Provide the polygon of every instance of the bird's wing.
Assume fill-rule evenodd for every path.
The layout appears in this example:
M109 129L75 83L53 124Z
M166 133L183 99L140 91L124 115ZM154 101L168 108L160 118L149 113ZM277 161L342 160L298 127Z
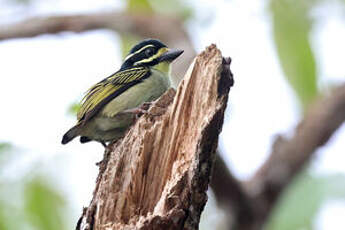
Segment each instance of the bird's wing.
M117 72L107 78L106 78L89 89L82 100L80 109L77 115L78 122L85 122L91 118L95 115L108 103L116 97L134 85L139 83L143 80L150 76L150 72L149 68L141 67L138 67L130 69Z

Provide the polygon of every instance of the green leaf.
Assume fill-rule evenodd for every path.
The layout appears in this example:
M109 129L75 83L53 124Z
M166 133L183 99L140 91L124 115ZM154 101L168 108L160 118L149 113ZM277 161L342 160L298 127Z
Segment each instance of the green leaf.
M11 144L7 142L0 142L0 176L3 169L5 165L6 167L7 162L8 162L11 155L10 153L11 153L12 148L13 148ZM0 184L1 186L1 181ZM2 229L1 227L0 229Z
M26 185L24 196L24 208L27 218L34 228L38 230L62 230L67 229L64 216L65 215L66 205L64 201L58 192L53 189L41 178L35 178Z
M10 150L12 146L11 145L10 143L6 142L0 142L0 153L6 151Z
M76 102L76 103L71 104L68 109L68 114L75 115L77 114L80 108L80 103Z
M271 0L271 7L273 23L273 30L275 43L280 62L286 78L294 90L304 108L306 108L318 93L317 86L316 67L314 55L309 40L309 36L312 24L312 20L309 16L310 11L315 2L314 0Z
M8 3L12 3L20 5L28 6L34 1L30 0L7 0Z
M149 1L147 0L128 0L127 3L126 11L130 13L141 14L153 14L153 9ZM130 50L141 38L138 37L132 34L127 34L121 33L120 35L121 45L121 49L122 57L125 58L129 52Z
M153 13L153 10L148 0L128 0L127 8L127 12L135 13L139 13L148 14Z
M8 218L7 220L6 215L4 212L4 211L6 208L4 204L0 201L0 229L7 229L7 226L10 225L6 222L8 222Z
M23 216L21 212L17 212L19 210L9 204L0 200L0 229L3 230L11 230L24 229L28 229ZM16 199L12 195L11 199ZM0 194L0 195L4 195L2 194ZM20 220L22 221L17 221Z
M126 34L120 34L121 45L121 49L122 57L124 58L128 55L131 48L141 40L140 38L134 35Z
M176 0L149 0L155 12L165 15L169 15L177 17L185 21L186 20L190 19L193 15L193 8L187 4L186 5L186 1Z
M192 13L192 9L183 2L179 0L128 0L127 3L126 11L130 13L141 14L152 14L156 13L175 16L182 18L184 20L191 17ZM122 56L123 58L127 56L131 48L141 40L144 39L133 34L126 34L120 33L121 44Z
M283 195L274 209L272 214L265 229L268 230L279 230L302 229L312 229L314 219L323 203L329 199L345 199L345 175L331 175L320 177L311 176L306 173L301 173L292 183Z

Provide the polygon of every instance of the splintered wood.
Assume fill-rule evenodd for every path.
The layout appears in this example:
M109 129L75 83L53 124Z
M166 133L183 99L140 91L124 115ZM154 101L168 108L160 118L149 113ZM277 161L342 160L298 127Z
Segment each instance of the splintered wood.
M89 230L150 229L198 229L200 215L207 200L207 190L213 165L219 135L222 126L229 90L232 85L232 77L229 68L230 61L222 58L221 52L213 45L212 45L203 52L197 56L179 86L175 96L175 91L171 89L153 104L148 113L138 119L123 138L107 149L103 160L100 164L100 170L92 200L89 207L84 209L83 214L78 223L77 229Z

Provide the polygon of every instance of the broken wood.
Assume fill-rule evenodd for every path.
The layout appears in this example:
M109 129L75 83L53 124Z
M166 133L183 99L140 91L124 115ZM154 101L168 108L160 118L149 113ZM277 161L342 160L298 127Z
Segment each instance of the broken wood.
M103 161L99 163L100 169L92 200L88 208L85 208L77 226L77 230L144 229L198 229L200 216L207 200L207 191L215 156L218 140L218 136L221 130L230 87L233 83L232 77L229 67L231 59L224 59L215 45L211 45L195 59L178 88L176 94L172 88L155 102L149 110L149 114L144 115L130 128L125 137L114 144L109 146L105 153Z

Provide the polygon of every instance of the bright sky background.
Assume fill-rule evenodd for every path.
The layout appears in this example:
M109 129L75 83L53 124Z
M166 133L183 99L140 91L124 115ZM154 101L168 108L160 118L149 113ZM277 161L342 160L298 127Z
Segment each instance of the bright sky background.
M74 124L75 118L66 113L70 104L81 99L83 93L92 85L117 70L121 63L117 34L104 30L98 30L79 34L65 33L57 35L45 35L32 39L17 39L0 42L0 95L2 108L0 123L0 140L12 143L22 151L21 158L7 170L7 176L15 178L26 173L35 164L45 172L54 176L68 196L79 216L82 206L88 206L98 170L94 164L103 158L103 147L96 143L81 145L77 140L66 146L60 144L63 133ZM211 43L216 43L225 56L231 56L233 60L231 67L235 78L235 86L230 93L230 101L220 142L221 147L233 172L242 179L249 178L268 156L274 135L278 133L291 133L299 119L300 111L292 92L284 79L273 44L269 18L262 1L243 1L239 0L225 1L204 1L198 1L196 15L198 23L188 23L188 29L199 52ZM322 20L318 21L314 31L313 45L316 49L316 53L320 83L338 83L344 81L345 39L344 16L331 4L315 12ZM312 167L320 173L345 173L345 129L343 126L330 142L318 152ZM113 7L115 1L107 0L61 0L59 1L41 1L33 7L31 15L39 14L84 12ZM345 202L329 202L320 213L316 229L339 229L342 217L333 214L345 212ZM18 20L17 16L6 20ZM10 14L18 15L17 11Z

